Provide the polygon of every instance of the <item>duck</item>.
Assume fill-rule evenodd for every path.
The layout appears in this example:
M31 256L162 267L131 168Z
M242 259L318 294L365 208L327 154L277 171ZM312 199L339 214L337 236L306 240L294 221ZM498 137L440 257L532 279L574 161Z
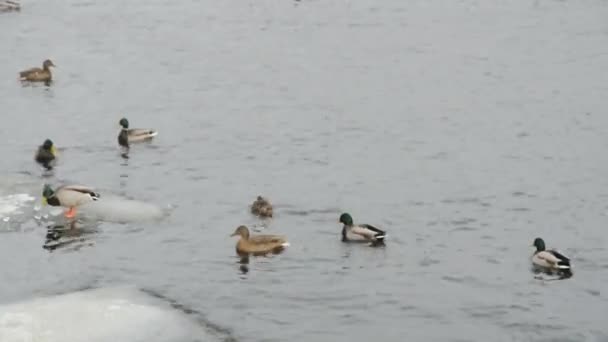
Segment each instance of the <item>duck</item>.
M555 272L559 274L571 275L571 263L569 258L563 254L554 249L546 249L544 240L538 237L534 239L533 246L537 249L532 256L532 263L534 267L551 273Z
M241 225L230 235L231 237L236 236L240 236L240 238L236 245L236 250L238 254L243 254L264 255L273 252L280 252L286 247L290 245L285 237L277 235L257 235L251 236L249 230L245 225Z
M254 215L265 218L268 217L273 217L273 208L270 202L265 198L261 196L257 196L257 198L253 203L251 206L251 213Z
M46 139L43 144L39 146L35 156L35 161L48 170L52 170L56 161L57 153L55 147L51 139Z
M43 62L42 68L35 67L19 72L20 80L24 81L37 82L50 82L52 79L52 75L50 69L52 67L56 67L53 62L49 58Z
M45 184L43 190L43 203L52 206L60 206L70 208L65 214L65 218L73 218L76 214L76 207L89 202L96 201L100 198L100 195L89 187L80 185L67 185L61 186L53 190L50 185Z
M0 12L19 11L21 8L20 4L18 2L9 0L4 0L0 1Z
M368 224L362 224L354 225L352 217L349 213L343 213L339 218L339 222L343 224L342 235L342 242L370 242L378 244L383 244L386 236L386 232Z
M157 135L159 133L155 130L151 129L137 129L133 128L129 129L129 122L126 118L122 118L119 122L119 124L122 128L118 136L118 141L119 145L125 147L129 147L130 143L138 142L150 139Z

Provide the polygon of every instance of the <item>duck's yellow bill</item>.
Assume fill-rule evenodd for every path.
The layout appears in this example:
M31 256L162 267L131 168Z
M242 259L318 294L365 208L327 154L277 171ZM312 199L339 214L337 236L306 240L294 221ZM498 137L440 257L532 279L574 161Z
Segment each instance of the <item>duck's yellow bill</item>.
M43 205L47 205L48 203L46 197L43 197L42 200Z
M57 155L57 151L55 147L56 146L51 146L51 153L55 156Z

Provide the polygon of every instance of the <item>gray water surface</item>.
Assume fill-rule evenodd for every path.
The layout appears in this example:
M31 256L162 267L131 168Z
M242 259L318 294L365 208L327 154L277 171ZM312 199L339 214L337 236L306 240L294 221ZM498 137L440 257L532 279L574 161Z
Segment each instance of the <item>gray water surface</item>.
M530 1L345 1L45 1L24 1L21 13L0 13L0 137L0 214L10 218L0 223L0 304L89 288L131 285L163 295L202 325L216 326L229 340L252 341L606 341L607 273L608 153L606 99L608 87L608 2L600 0ZM65 224L39 205L42 183L84 183L121 198L157 206L168 213L159 220L83 222L78 228L85 231L64 248L44 249L48 226ZM264 232L286 234L292 246L281 255L251 259L246 268L238 262L230 234L239 224L265 226ZM538 280L529 270L532 240L539 236L572 257L575 277L561 281ZM385 228L389 235L385 249L341 244L338 217L345 210L357 221ZM117 147L118 119L126 115L134 127L158 128L159 134L152 142L134 146L125 160ZM54 175L45 177L32 160L35 149L47 136L63 149ZM21 85L16 72L39 64L48 57L56 63L53 85ZM250 215L247 206L261 193L275 203L275 219L264 224Z

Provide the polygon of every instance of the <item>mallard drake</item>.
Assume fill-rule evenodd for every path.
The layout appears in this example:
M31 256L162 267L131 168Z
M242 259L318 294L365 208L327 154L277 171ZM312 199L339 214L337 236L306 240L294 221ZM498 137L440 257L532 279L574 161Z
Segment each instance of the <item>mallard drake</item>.
M70 208L64 215L68 218L73 218L76 213L76 207L89 202L99 200L100 195L88 187L79 185L68 185L59 187L54 190L46 183L43 190L43 203L53 206L60 206Z
M251 213L257 216L264 217L272 217L273 215L273 208L270 202L266 199L261 196L258 196L251 206Z
M548 250L546 249L544 240L541 238L536 238L533 243L533 246L537 248L532 257L532 265L544 271L562 273L567 275L571 275L571 264L569 258L554 249Z
M38 163L48 170L51 170L54 166L57 154L55 147L53 143L50 139L46 139L43 144L39 146L37 151L35 157L36 162Z
M386 236L386 232L368 224L363 224L355 225L352 218L350 214L344 213L339 217L339 222L343 223L342 236L342 242L364 242L383 243Z
M4 12L13 11L19 11L21 8L19 3L15 1L7 0L4 0L0 1L0 11Z
M43 62L43 67L41 68L36 67L21 71L19 74L22 81L39 82L50 82L52 79L52 75L50 69L52 67L56 67L51 60L48 59Z
M118 141L119 145L126 147L128 147L130 143L138 142L150 139L157 135L159 133L155 130L149 129L129 129L129 122L126 118L122 118L119 122L119 124L122 128L120 134L119 132Z
M263 255L272 252L281 252L285 247L289 246L289 242L284 237L276 235L260 235L250 236L249 228L241 224L230 236L240 236L240 238L236 245L237 254L246 254Z

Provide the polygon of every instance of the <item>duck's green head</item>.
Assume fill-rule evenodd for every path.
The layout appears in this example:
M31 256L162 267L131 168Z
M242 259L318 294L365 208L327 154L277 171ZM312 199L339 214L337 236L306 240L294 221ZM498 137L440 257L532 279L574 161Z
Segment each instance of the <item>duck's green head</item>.
M49 151L50 152L54 155L56 154L56 150L53 143L50 139L46 139L43 144L42 147L45 151Z
M53 197L54 193L55 193L51 186L45 183L42 194L43 198L43 204L47 204L49 198Z
M127 129L129 128L129 122L126 118L122 118L119 122L119 124L122 128Z
M45 150L50 150L52 148L53 144L53 143L50 139L46 139L43 144L44 145L42 145Z
M353 220L350 214L346 213L342 213L339 219L339 222L344 224L345 225L349 226L353 225Z
M545 243L543 239L541 238L536 238L534 241L533 246L536 247L537 251L544 251L546 247L545 248Z

